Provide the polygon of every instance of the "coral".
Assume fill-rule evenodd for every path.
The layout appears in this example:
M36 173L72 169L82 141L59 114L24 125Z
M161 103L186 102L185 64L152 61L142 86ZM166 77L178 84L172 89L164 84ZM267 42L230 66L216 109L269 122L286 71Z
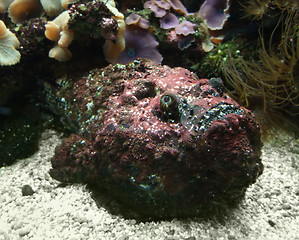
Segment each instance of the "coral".
M172 13L168 10L174 9L175 11L185 15L187 14L187 10L179 0L172 1L168 0L150 0L144 3L144 8L149 8L154 13L155 17L160 18L160 26L164 29L168 29L175 28L179 23L179 21L175 14Z
M6 10L13 0L0 0L0 13L2 13Z
M177 26L176 26L175 30L177 34L181 34L185 36L190 35L188 34L193 34L195 33L194 26L195 28L196 24L194 24L189 21L186 21L186 20L182 22Z
M125 64L135 59L140 58L148 58L157 63L161 63L163 58L157 49L158 43L153 36L150 31L137 27L131 26L127 26L125 33L125 42L126 48L122 51L118 50L116 45L109 46L107 43L104 46L104 51L107 61L111 63L120 63ZM112 55L108 52L112 48L117 51Z
M13 65L19 62L21 57L21 55L18 50L15 49L19 48L20 43L17 38L10 30L6 28L6 26L3 21L0 20L0 65L2 66Z
M114 16L115 20L117 21L118 27L118 31L115 39L116 45L121 51L124 50L125 46L125 41L124 37L125 27L124 16L121 12L120 13L116 7L114 0L107 0L105 3L106 6ZM109 41L111 40L106 40Z
M157 27L151 17L147 15L147 19L151 19L150 26L154 28L154 32L157 36L158 40L161 44L165 42L174 46L176 45L176 49L184 50L188 48L192 45L195 46L199 46L200 51L208 52L212 50L213 46L208 29L208 27L201 17L199 17L197 13L192 14L188 14L187 10L183 6L181 2L177 1L171 1L163 0L159 1L153 0L149 0L144 3L144 8L149 9L154 13L155 17L159 19L160 28ZM171 31L174 29L176 31Z
M148 29L149 27L149 25L148 20L145 19L140 16L140 15L132 13L133 14L131 14L126 18L125 23L128 25L134 25L138 26L143 29Z
M52 17L55 16L59 15L63 10L61 3L61 0L40 0L40 2L44 10L47 14L47 15Z
M201 6L199 11L198 13L199 17L200 17L206 20L208 27L212 30L218 30L222 29L225 23L229 17L230 0L206 0Z
M70 51L67 49L71 42L72 42L74 35L73 31L68 28L68 22L70 18L70 17L67 11L64 11L57 17L52 21L48 22L45 27L46 27L45 36L50 40L57 42L57 45L56 45L51 49L49 53L49 57L55 58L59 61L66 61L70 59L72 55Z
M53 17L58 15L64 10L62 9L68 10L68 5L76 2L79 0L0 0L0 13L3 13L8 7L9 16L14 23L20 23L31 18L37 17L42 14L42 10L44 10L48 16Z
M164 29L171 29L177 27L179 23L179 22L178 18L172 13L168 12L161 18L160 19L160 26Z
M155 4L152 2L147 2L144 4L144 8L150 8L153 13L154 13L155 17L160 18L164 16L165 16L166 12L166 10L162 8L157 5L153 5Z
M168 0L168 1L173 9L178 12L184 15L187 15L188 13L187 9L184 6L180 1L181 0Z
M197 215L210 204L239 196L263 172L263 166L260 160L261 144L259 127L251 112L240 106L233 100L223 93L220 79L199 79L187 69L156 65L145 59L132 62L127 65L110 65L103 69L95 69L80 77L65 79L63 84L43 94L49 97L55 96L57 104L51 104L56 112L61 112L66 120L66 126L75 126L73 133L56 150L52 161L51 177L63 182L86 182L98 190L103 188L116 199L145 217L173 217Z
M41 15L42 7L39 0L14 0L9 6L8 10L9 16L11 19L13 23L20 23L30 18L37 17Z

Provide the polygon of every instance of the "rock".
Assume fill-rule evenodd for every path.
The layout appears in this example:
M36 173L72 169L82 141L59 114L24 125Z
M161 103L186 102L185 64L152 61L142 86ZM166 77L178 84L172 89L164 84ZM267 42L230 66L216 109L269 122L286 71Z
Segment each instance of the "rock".
M19 236L24 237L24 236L29 234L30 232L30 228L26 227L24 227L18 230L18 232Z
M34 192L32 188L30 188L32 187L28 185L24 185L22 188L22 195L25 196L30 196L34 194Z
M264 169L260 159L262 143L260 137L260 129L251 112L238 104L224 93L217 83L217 89L212 88L207 79L198 79L196 75L185 69L156 65L147 60L138 60L125 65L111 65L103 69L94 69L84 76L78 76L63 80L58 88L45 87L44 92L50 107L56 113L60 113L66 127L73 132L56 150L52 162L51 176L59 181L87 183L97 189L103 190L119 202L145 216L171 217L196 215L210 203L239 197L250 184L254 183Z

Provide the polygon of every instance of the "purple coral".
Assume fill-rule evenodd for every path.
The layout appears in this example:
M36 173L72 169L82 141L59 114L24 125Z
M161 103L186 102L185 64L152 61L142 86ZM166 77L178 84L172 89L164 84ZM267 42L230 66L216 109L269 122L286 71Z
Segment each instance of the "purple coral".
M194 24L189 21L184 21L178 25L175 29L176 33L179 34L186 36L190 34L194 34L195 33L194 26L195 28L196 24Z
M198 14L201 18L205 19L207 22L208 27L212 30L218 30L222 29L225 23L229 17L229 6L230 8L229 0L206 0L201 6L201 7Z
M154 5L155 6L151 7L151 9L153 12L155 16L155 17L160 18L164 16L165 16L166 12L166 10L162 8L158 7L160 6Z
M125 42L126 46L123 52L122 51L116 60L117 63L125 64L137 58L146 58L150 59L154 62L157 63L161 63L162 59L163 59L162 55L158 51L157 47L159 44L151 33L150 31L146 30L136 27L127 27L125 31Z
M163 29L169 29L177 27L179 25L179 21L177 17L173 14L169 12L167 12L165 16L160 19L160 24Z
M168 1L164 0L155 0L155 3L161 8L166 9L164 10L169 10L171 7L171 5Z
M147 19L146 21L146 19L141 17L140 15L133 13L131 14L126 18L125 23L128 25L136 25L140 27L141 28L145 29L149 28L149 24Z
M177 11L185 15L189 14L188 13L187 9L184 6L180 1L181 0L169 0L169 4L170 3L172 8Z

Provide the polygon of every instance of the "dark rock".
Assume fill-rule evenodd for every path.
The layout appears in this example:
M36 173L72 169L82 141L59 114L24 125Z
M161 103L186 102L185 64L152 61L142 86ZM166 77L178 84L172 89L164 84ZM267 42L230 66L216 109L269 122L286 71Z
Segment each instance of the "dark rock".
M237 104L234 100L212 88L207 79L198 79L196 75L185 69L158 65L153 65L149 60L133 61L127 65L111 65L106 68L92 70L86 75L64 80L58 88L47 89L46 96L55 96L57 104L50 104L56 113L61 113L67 126L71 126L75 133L70 135L56 150L55 155L52 159L52 168L49 175L62 182L76 182L87 183L97 189L103 189L120 202L135 210L143 216L154 217L172 217L198 215L201 210L207 208L208 203L214 203L227 199L233 199L241 196L249 185L255 182L257 177L262 174L263 166L260 159L262 143L260 137L260 129L251 112Z
M273 227L276 225L275 222L270 219L269 218L268 222L272 228Z
M28 157L38 150L38 142L40 135L40 129L38 128L36 123L27 117L27 118L22 115L13 115L11 116L0 116L0 167L4 165L9 165L13 164L16 160Z
M22 195L25 196L30 196L34 194L34 192L32 188L30 187L32 186L27 185L23 185L22 190Z

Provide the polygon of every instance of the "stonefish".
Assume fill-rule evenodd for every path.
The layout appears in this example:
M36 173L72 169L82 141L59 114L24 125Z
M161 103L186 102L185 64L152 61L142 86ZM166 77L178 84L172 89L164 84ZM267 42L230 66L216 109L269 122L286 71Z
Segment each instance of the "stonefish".
M61 182L76 183L86 183L96 189L103 189L121 203L146 217L175 217L196 215L209 204L241 194L251 184L262 174L263 168L260 157L262 144L260 136L260 129L251 112L240 105L224 93L220 79L199 79L194 73L182 68L173 68L154 64L148 60L136 60L126 65L110 65L106 68L91 70L88 74L61 80L58 87L45 87L44 91L49 105L58 113L66 126L74 132L56 149L52 162L51 176Z

